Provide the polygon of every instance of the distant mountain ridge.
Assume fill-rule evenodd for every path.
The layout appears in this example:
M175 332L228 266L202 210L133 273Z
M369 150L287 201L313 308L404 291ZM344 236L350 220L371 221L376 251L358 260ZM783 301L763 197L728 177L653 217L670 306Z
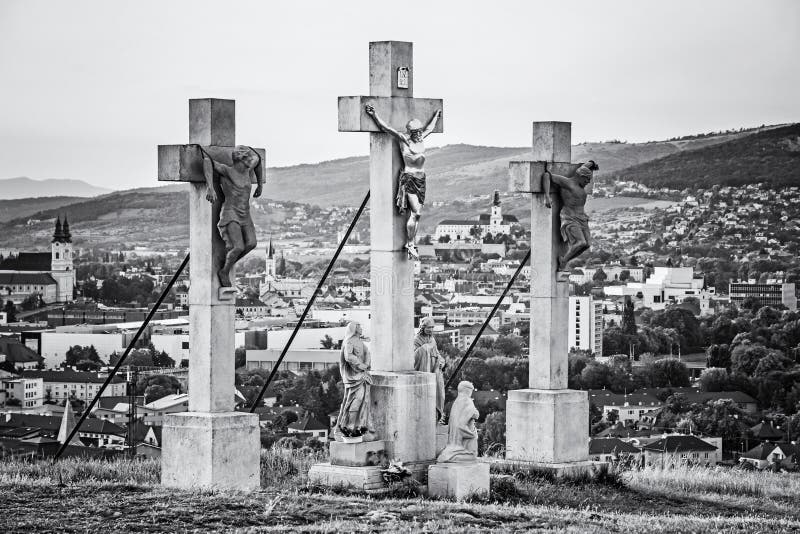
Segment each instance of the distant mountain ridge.
M637 181L651 187L665 187L677 189L718 185L725 186L737 186L762 182L774 187L800 186L800 123L758 131L748 136L713 145L673 154L648 162L628 167L612 173L610 179Z
M80 180L70 179L56 179L34 180L27 177L18 177L6 179L0 179L0 200L23 199L38 197L92 197L112 192L112 189L95 186Z
M572 147L572 161L595 160L602 166L597 179L630 179L661 187L681 188L706 183L735 184L760 181L781 185L788 183L800 186L800 124L658 142L636 143L609 142L580 144ZM63 202L19 201L13 213L3 211L10 203L0 202L0 246L39 246L33 243L49 243L53 219L58 215L68 215L76 241L91 246L120 246L126 243L147 243L153 246L182 247L188 243L188 198L186 184L173 184L165 187L152 187L116 192L88 199L66 198ZM508 195L508 161L530 158L529 148L472 146L460 144L430 149L426 166L428 177L428 204L425 209L423 232L431 232L438 220L476 216L489 206L481 203L496 189L503 193L503 212L519 216L523 223L527 220L528 202L522 195ZM352 157L313 164L268 169L264 196L254 203L254 219L263 232L285 216L288 211L278 206L270 206L269 201L320 205L357 206L368 189L368 157Z

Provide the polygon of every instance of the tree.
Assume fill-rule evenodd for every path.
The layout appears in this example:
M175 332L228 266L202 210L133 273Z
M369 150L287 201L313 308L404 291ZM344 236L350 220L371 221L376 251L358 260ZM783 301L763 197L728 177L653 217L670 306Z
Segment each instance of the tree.
M699 379L701 391L712 392L727 391L729 387L729 377L726 369L717 367L711 367L704 370L703 371Z
M731 370L735 373L740 373L749 376L753 375L761 359L770 354L770 350L760 343L753 344L748 342L740 344L731 351Z
M654 362L645 366L649 372L652 387L685 387L690 385L690 376L686 364L674 358L665 358Z
M601 389L610 386L612 373L610 368L606 365L595 361L589 361L581 372L581 383L585 389Z
M93 367L89 364L93 363L96 364L96 368L99 368L103 363L100 359L98 353L93 345L87 346L73 345L66 351L63 367L72 367L76 366L82 361L84 367ZM95 370L86 368L85 370Z
M704 341L699 321L691 311L675 307L672 307L662 312L653 314L651 325L674 329L677 332L681 348L684 353L694 352L700 350Z
M707 367L712 368L722 368L729 369L731 366L731 353L729 345L725 344L713 344L706 349L707 363Z
M608 277L604 270L600 266L595 272L592 278L594 282L596 282L601 283L606 281Z
M152 402L165 396L179 392L181 388L180 383L174 376L168 375L149 375L140 377L135 386L135 391L136 395L144 395L146 403Z
M637 335L637 329L634 311L634 306L631 298L626 295L622 316L622 322L621 326L623 333L630 335Z
M335 342L330 335L326 334L321 341L321 345L323 349L332 350L338 350L342 348L342 341Z
M513 357L521 356L523 347L523 340L520 336L513 335L507 335L501 336L494 342L493 347L494 350L499 352L506 356Z
M33 310L41 306L41 297L38 293L28 295L22 302L20 306L25 311Z
M238 369L246 366L246 347L237 347L235 350L235 368Z
M618 280L622 282L624 282L630 279L631 278L630 271L631 270L625 269L620 272Z
M6 319L8 323L16 322L16 307L11 300L7 300L7 301L3 309L6 315Z

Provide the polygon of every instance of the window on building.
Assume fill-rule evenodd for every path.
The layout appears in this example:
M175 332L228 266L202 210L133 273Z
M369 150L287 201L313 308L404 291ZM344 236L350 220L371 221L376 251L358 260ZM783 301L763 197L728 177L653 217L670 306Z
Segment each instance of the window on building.
M182 349L184 350L188 350L189 348L189 343L188 341L184 341L183 343L182 341Z

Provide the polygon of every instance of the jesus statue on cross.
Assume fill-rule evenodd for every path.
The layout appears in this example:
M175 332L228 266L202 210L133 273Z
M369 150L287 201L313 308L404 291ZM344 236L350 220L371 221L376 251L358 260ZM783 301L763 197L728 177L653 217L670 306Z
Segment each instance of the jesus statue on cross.
M424 170L425 156L425 148L423 140L434 131L441 114L441 110L437 110L424 128L419 120L413 119L408 122L406 128L406 133L402 133L392 128L377 115L372 105L366 105L365 110L383 132L391 135L398 140L403 160L403 167L399 176L399 185L396 200L397 208L401 214L409 211L406 227L407 242L405 246L409 259L418 260L419 256L415 242L422 206L425 202L426 184L426 175Z

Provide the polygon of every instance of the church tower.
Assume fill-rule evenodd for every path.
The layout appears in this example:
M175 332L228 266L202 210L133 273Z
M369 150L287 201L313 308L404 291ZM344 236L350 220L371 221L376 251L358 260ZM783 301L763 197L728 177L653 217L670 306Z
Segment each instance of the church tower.
M494 191L493 201L491 209L490 222L490 231L494 234L502 231L501 227L503 224L503 218L501 208L500 194L498 190Z
M57 294L56 301L61 302L72 301L74 288L76 283L76 278L74 267L73 249L68 220L65 215L63 226L59 215L55 224L55 228L53 238L51 244L51 275L57 283Z
M275 280L276 278L277 271L276 267L277 259L275 254L275 250L273 244L271 236L266 251L266 280Z

